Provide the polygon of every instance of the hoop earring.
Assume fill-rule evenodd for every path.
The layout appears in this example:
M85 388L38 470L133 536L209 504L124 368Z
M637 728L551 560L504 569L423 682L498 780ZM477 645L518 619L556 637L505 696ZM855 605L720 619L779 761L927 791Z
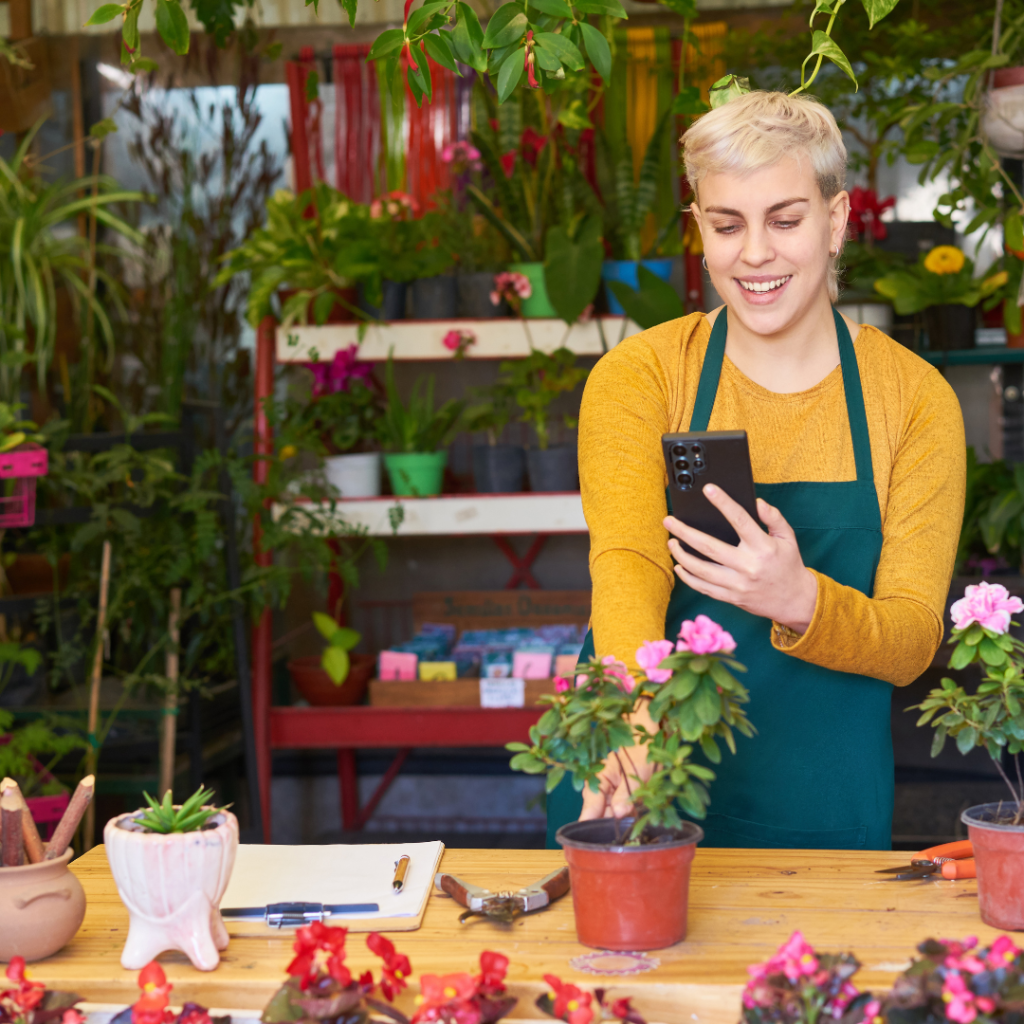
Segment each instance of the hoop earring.
M707 271L708 267L706 259L706 255L702 257L702 263L703 269Z
M840 248L837 244L835 247L835 252L833 252L831 246L829 252L829 258L837 258L840 252Z

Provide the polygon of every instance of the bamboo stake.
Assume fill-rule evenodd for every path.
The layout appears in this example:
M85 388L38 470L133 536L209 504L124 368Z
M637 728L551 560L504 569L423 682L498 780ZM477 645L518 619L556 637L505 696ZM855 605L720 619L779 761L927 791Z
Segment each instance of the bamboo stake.
M181 605L181 588L172 588L170 592L170 608L168 625L169 645L165 662L165 674L168 680L168 687L163 712L161 743L161 765L159 791L159 799L165 793L173 789L175 758L176 729L178 710L179 655L178 648L180 635L179 624Z
M111 563L111 541L106 540L103 547L101 569L99 602L97 619L96 642L91 681L88 720L88 735L89 749L86 756L87 774L95 776L97 768L99 744L96 735L98 724L104 638ZM83 850L87 851L92 848L95 829L95 804L90 800L85 814L85 829L83 837Z
M92 802L95 786L95 776L89 775L80 781L47 847L45 859L50 860L58 859L66 851L83 816L89 808L94 806Z
M30 811L26 800L21 792L17 782L6 776L0 783L0 796L6 795L8 791L13 792L17 798L21 807L23 843L27 860L31 863L40 863L44 858L45 849Z

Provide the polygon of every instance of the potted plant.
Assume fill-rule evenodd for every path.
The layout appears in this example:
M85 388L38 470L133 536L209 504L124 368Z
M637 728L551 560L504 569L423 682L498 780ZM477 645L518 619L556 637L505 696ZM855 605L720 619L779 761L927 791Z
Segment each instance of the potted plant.
M715 778L712 769L691 758L697 746L709 762L720 763L719 739L735 752L734 730L750 737L755 732L742 707L750 698L729 669L745 671L731 656L736 646L730 634L704 615L682 623L678 641L648 641L635 654L644 675L638 683L614 657L594 658L573 680L555 678L556 693L539 698L548 708L530 731L531 744L511 743L512 767L532 774L546 773L549 793L570 773L575 790L598 789L597 777L606 759L617 758L633 800L635 815L628 819L607 818L566 824L556 833L569 865L578 939L586 945L615 950L661 949L683 940L686 933L689 869L702 829L680 816L680 809L695 819L704 818L709 800L706 785ZM644 783L632 769L627 748L644 744L648 763L656 767ZM649 699L648 712L659 730L653 734L631 723L631 716Z
M419 237L414 253L415 274L412 284L412 315L415 319L445 320L454 318L458 312L458 289L455 274L455 250L459 244L451 229L452 215L448 205L443 205L427 211L418 221Z
M478 493L516 493L522 491L525 472L525 451L521 445L502 444L497 441L513 416L515 401L515 390L509 383L498 380L492 387L477 390L476 395L480 402L467 408L463 418L464 429L472 433L483 432L486 437L486 444L473 444L472 455L474 482Z
M893 271L875 282L875 290L892 301L896 313L904 315L923 311L931 350L947 350L969 348L974 346L975 307L1006 281L995 274L980 281L973 277L973 263L957 246L940 245L934 248L913 265Z
M386 405L377 425L378 437L385 451L384 460L394 495L400 496L432 496L440 493L447 452L444 448L458 428L465 402L451 399L435 410L434 403L434 377L417 377L407 403L403 403L395 384L393 358L390 352L385 373Z
M574 491L578 489L576 445L551 445L551 405L560 394L570 394L587 376L589 371L576 366L576 356L564 346L549 355L534 349L526 359L502 362L499 383L512 391L520 411L520 421L532 424L537 438L537 448L527 450L527 464L531 490L538 492ZM565 414L563 418L566 428L576 427L576 418Z
M86 1024L87 1019L84 1013L74 1007L83 999L75 993L47 989L44 983L28 979L25 972L26 958L21 955L11 955L5 973L6 980L0 980L0 1015L6 1024L58 1024Z
M300 195L280 189L267 201L267 224L250 235L242 244L224 255L224 266L214 282L214 288L225 284L238 274L249 273L251 281L246 317L255 328L266 315L274 313L272 301L276 293L281 299L278 319L284 324L349 320L364 315L357 306L357 286L361 284L372 298L378 296L380 285L380 258L371 234L370 209L352 201L322 180Z
M219 951L228 948L228 935L218 908L230 878L239 840L238 821L228 809L210 805L214 793L201 787L181 805L174 805L170 789L159 803L146 793L148 808L122 814L108 821L104 829L105 850L118 891L129 912L129 931L121 958L122 967L136 971L167 950L178 950L186 955L197 970L213 971L219 963Z
M951 737L963 755L978 747L985 747L1008 788L1012 799L965 809L961 817L968 829L977 868L979 904L983 922L997 928L1024 930L1024 793L1019 756L1024 750L1024 643L1010 635L1011 615L1024 610L1024 603L1001 586L983 583L967 586L964 597L951 605L953 627L950 642L954 647L948 667L959 670L976 663L981 669L982 681L972 694L947 677L915 709L922 711L918 725L931 724L936 731L931 754L937 756ZM1014 759L1016 786L1002 763L1004 752Z
M287 667L292 680L303 697L311 706L350 706L361 702L374 669L375 659L372 655L351 653L362 637L356 630L338 625L334 618L322 612L313 612L313 623L328 644L321 656L306 656L289 660Z

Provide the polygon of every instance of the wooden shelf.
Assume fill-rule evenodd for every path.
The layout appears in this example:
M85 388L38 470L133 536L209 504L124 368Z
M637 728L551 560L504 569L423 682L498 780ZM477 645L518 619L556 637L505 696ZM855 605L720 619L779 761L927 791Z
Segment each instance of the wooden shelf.
M919 353L921 357L934 366L958 365L987 365L1017 363L1024 362L1024 348L1010 348L1003 346L983 346L973 349L945 351L929 351Z
M371 536L431 536L588 533L579 491L562 493L482 494L443 495L430 498L398 498L391 496L378 498L341 500L337 503L339 514L348 525L365 527ZM397 532L392 530L388 511L399 503L405 512ZM278 515L282 506L275 506L273 514Z
M477 340L466 352L466 359L501 359L526 357L532 348L549 353L564 345L578 355L601 355L624 338L640 332L641 328L635 323L622 317L608 316L569 326L559 319L522 319L514 318L435 320L406 320L368 326L360 342L358 324L278 327L276 334L276 359L281 363L330 361L337 351L359 344L359 358L368 361L385 361L393 348L395 360L421 360L453 361L453 354L443 344L443 337L452 329L474 332Z

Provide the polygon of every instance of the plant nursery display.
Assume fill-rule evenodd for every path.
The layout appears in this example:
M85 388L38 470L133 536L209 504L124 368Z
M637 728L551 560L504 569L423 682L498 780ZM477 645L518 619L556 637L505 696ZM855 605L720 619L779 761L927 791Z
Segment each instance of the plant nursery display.
M683 622L677 641L649 641L635 653L645 677L637 682L622 663L610 656L592 659L573 679L556 678L556 693L539 699L548 708L530 731L531 744L511 743L512 767L533 774L546 773L546 788L549 793L568 775L578 793L586 785L596 792L598 775L607 759L616 758L635 809L635 818L621 821L614 818L568 823L557 832L569 865L579 941L600 948L627 950L664 948L685 938L690 864L703 831L680 816L680 809L697 820L705 817L714 770L692 759L697 748L711 764L721 762L720 740L735 754L734 730L751 737L755 732L743 708L749 694L729 670L746 671L731 655L735 648L731 635L704 615ZM657 766L648 780L641 782L628 754L633 745L646 747L647 762ZM655 734L631 723L631 717L647 699L649 715L659 729Z
M979 898L982 920L996 927L1024 930L1024 885L1020 884L1024 865L1024 785L1021 781L1020 755L1024 750L1024 644L1009 633L1012 615L1024 610L1024 603L999 584L968 585L963 597L952 605L953 631L949 642L955 646L948 665L952 670L978 664L983 678L973 694L947 677L916 709L922 712L917 724L931 724L936 731L931 753L937 757L950 737L963 755L978 747L984 747L1008 787L1012 799L1008 806L1001 802L971 807L963 812L962 819L967 825L977 867ZM1004 753L1011 758L1017 785L1003 764Z
M121 899L129 910L130 926L120 962L127 969L140 969L165 950L181 950L198 970L213 971L220 961L219 952L227 948L229 938L218 908L229 881L238 845L238 823L231 811L208 804L214 793L201 788L179 806L174 804L169 790L159 804L146 793L149 808L122 814L108 821L103 832L107 856Z

